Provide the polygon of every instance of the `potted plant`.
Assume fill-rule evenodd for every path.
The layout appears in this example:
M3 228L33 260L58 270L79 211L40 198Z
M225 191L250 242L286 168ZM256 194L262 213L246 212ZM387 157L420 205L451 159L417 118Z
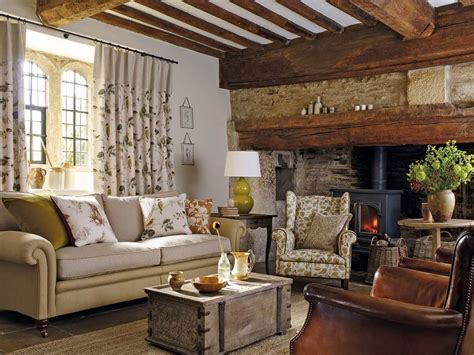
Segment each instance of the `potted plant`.
M424 190L427 192L429 208L433 216L434 222L446 222L451 219L455 205L455 196L453 192L461 185L470 181L474 170L472 164L474 161L474 156L458 148L455 141L448 141L445 146L436 147L429 145L424 159L413 163L409 165L408 179L412 191L417 192Z

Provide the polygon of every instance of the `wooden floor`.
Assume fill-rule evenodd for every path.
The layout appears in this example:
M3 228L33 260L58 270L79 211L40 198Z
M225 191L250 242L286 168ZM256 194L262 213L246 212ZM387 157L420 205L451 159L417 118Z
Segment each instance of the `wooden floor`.
M7 353L41 343L47 342L102 329L146 318L147 314L147 303L145 298L139 300L127 302L80 312L51 319L48 331L50 335L45 339L41 338L35 327L34 321L30 318L14 312L0 311L0 353ZM358 292L369 293L370 286L363 284L361 276L355 274L350 286L351 289ZM300 279L294 279L292 291L299 294L303 297L302 292L305 285L310 282L316 282L312 279ZM321 282L338 287L339 281L317 280ZM264 264L257 264L254 271L264 273Z

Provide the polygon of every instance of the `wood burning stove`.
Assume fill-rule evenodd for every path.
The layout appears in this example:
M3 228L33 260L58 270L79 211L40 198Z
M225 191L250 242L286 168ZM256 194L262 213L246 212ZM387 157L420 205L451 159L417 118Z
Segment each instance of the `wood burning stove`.
M398 223L400 217L401 199L402 190L392 190L386 189L386 152L384 147L374 147L373 151L372 170L372 189L331 189L332 192L335 197L340 197L344 192L349 192L351 204L351 212L353 216L350 227L358 236L358 241L353 247L353 252L364 254L368 255L371 240L375 236L387 234L392 238L398 238L400 234Z

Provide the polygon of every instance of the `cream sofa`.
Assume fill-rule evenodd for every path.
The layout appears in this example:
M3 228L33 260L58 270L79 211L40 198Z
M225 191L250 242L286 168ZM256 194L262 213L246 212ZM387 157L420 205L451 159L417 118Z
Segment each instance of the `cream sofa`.
M47 335L48 318L101 306L146 297L142 288L167 283L168 272L175 270L183 270L186 278L216 273L220 250L217 235L192 235L170 236L141 241L140 236L143 230L141 211L137 197L121 198L97 195L104 208L119 242L98 244L79 247L65 247L55 251L50 242L40 236L19 231L14 220L0 202L0 284L3 290L0 294L0 309L15 311L34 318L43 337ZM221 223L221 235L225 236L223 244L226 251L237 250L240 239L245 233L245 227L240 221L221 218L213 218ZM18 193L0 192L0 198L18 196Z

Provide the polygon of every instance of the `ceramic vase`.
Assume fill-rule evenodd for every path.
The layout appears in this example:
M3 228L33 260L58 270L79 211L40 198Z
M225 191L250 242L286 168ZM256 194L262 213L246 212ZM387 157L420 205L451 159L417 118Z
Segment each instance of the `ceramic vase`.
M429 209L433 217L434 222L447 222L451 220L453 213L455 205L455 197L454 193L450 190L445 190L441 191L436 191L428 193L428 203Z

